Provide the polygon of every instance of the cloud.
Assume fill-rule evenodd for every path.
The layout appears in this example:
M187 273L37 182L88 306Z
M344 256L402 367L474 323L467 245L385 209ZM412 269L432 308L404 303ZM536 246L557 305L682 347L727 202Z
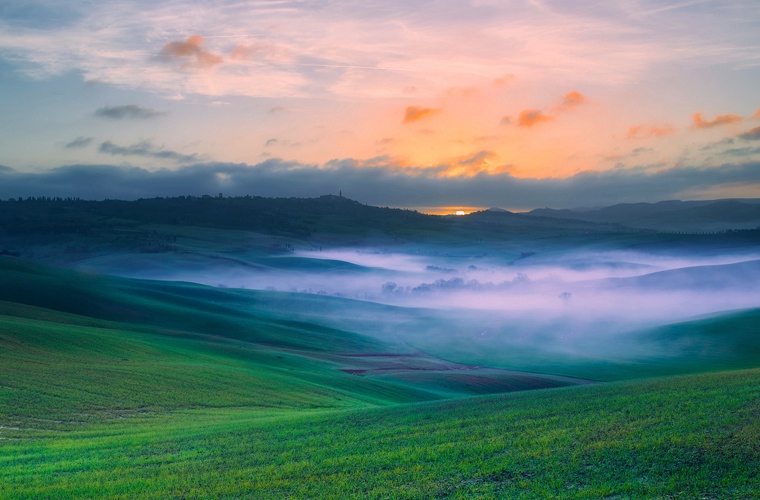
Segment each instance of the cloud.
M150 141L144 141L128 146L119 146L109 141L104 141L98 148L99 152L116 156L135 156L176 161L183 163L197 162L199 158L196 154L187 155L173 151L154 146Z
M511 74L505 74L505 75L498 77L493 80L493 83L498 86L502 86L506 85L515 79L515 75Z
M270 138L265 142L264 147L268 148L269 147L273 147L275 146L283 148L300 148L302 145L302 143L297 141L292 141L285 139Z
M87 147L93 141L93 137L87 137L79 136L63 146L68 149L74 149Z
M268 111L269 114L275 114L283 112L287 109L286 108L282 106L273 106L275 107L271 107Z
M467 98L472 97L478 94L479 89L472 87L453 87L445 90L445 94L447 97L458 98Z
M190 67L209 68L222 63L225 60L220 56L205 50L202 47L204 40L202 36L194 35L189 37L184 41L175 41L167 43L161 50L162 55L167 58L187 61L182 67Z
M76 165L60 167L43 172L25 173L0 170L0 198L35 196L77 196L89 199L133 199L145 197L214 194L220 191L232 196L254 195L276 197L315 197L342 189L344 194L363 203L384 206L500 206L523 209L547 206L558 208L683 198L683 193L700 193L701 197L708 196L711 190L757 185L760 162L728 164L713 168L685 167L654 171L646 166L600 172L584 172L565 178L517 178L502 170L494 174L483 172L467 177L446 176L451 165L429 168L399 165L387 157L369 161L335 160L322 165L308 164L271 159L255 165L215 163L190 165L182 168L153 170L109 165ZM476 153L470 159L484 159L488 154Z
M491 151L486 150L482 150L475 153L457 158L431 169L427 173L436 172L439 177L471 177L485 174L488 175L507 173L513 170L514 165L506 165L499 163L499 158L497 154Z
M728 149L719 153L723 155L738 157L744 157L751 156L760 155L760 147L747 147L743 148L736 148Z
M574 108L587 102L587 99L584 95L577 91L570 91L562 98L561 102L555 109L558 111L567 111Z
M251 37L265 37L267 43L289 50L295 60L325 57L338 64L390 69L396 81L393 91L416 86L425 95L439 95L446 87L472 84L470 75L480 75L484 81L500 80L506 71L519 75L520 83L543 85L547 82L571 81L611 87L644 80L650 68L685 61L701 67L745 68L757 63L757 39L752 0L731 1L719 9L705 8L703 2L680 2L682 8L652 12L653 1L604 3L604 7L572 8L567 3L539 1L503 2L477 0L456 2L452 8L436 8L434 2L360 2L344 0L329 2L284 1L246 2L231 0L191 3L178 1L144 2L38 2L32 21L49 20L43 26L9 23L0 36L0 49L28 73L43 78L69 71L120 86L164 93L170 90L217 96L221 90L255 96L270 95L279 87L291 93L294 86L312 97L327 87L344 89L344 96L372 96L390 88L382 79L368 78L355 85L338 86L356 77L351 71L315 72L307 67L269 65L217 75L221 81L212 86L202 79L184 79L154 67L146 68L146 55L156 53L155 38L168 33L199 33L197 26L218 37L220 49L209 53L199 36L177 38L164 46L164 57L194 66L215 66L236 46L252 47ZM466 41L451 33L467 33ZM305 79L314 85L302 88Z
M517 118L517 125L520 127L531 127L537 124L555 120L558 114L567 112L581 105L586 103L588 99L584 95L577 91L573 90L564 95L561 99L559 104L551 108L551 112L547 112L537 109L527 109L520 112ZM512 123L511 117L506 116L501 119L501 125L508 125Z
M498 157L496 154L490 151L486 151L484 150L463 158L457 162L461 165L467 165L467 166L480 164L485 161L489 161Z
M714 127L736 123L740 123L743 119L741 116L734 114L717 115L713 120L705 120L700 112L693 114L692 120L694 129L699 129L712 128Z
M739 135L738 137L745 140L760 140L760 126L753 128L746 132Z
M663 124L661 125L634 125L629 128L626 134L626 138L632 139L662 138L671 135L676 132L676 128L668 124Z
M518 126L523 127L531 127L537 124L555 120L554 116L547 114L540 110L528 109L520 112L517 119Z
M93 113L96 116L115 120L130 119L150 119L166 114L162 112L132 104L128 105L118 106L107 106L99 108Z
M247 45L238 44L234 47L230 54L230 59L247 60L265 60L270 61L285 62L291 59L290 53L287 49L268 43L259 42Z
M405 111L403 122L404 124L416 122L424 118L440 112L440 109L420 107L416 106L408 106Z
M760 119L760 108L758 108L755 112L752 117L752 119Z

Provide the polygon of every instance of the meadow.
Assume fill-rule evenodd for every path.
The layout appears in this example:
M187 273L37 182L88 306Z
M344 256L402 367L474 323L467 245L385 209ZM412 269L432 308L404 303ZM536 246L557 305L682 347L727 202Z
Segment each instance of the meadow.
M281 234L237 227L219 227L226 211L204 226L138 219L156 212L124 209L104 215L105 205L86 205L87 211L69 213L70 229L55 223L42 232L21 234L12 217L2 233L6 255L0 255L0 497L5 498L360 498L760 498L760 322L758 245L753 231L708 235L658 233L576 221L529 221L513 214L487 214L470 218L432 218L354 205L343 215L334 196L318 214L290 221ZM374 221L357 230L358 220L368 213ZM243 202L216 201L231 210ZM176 202L209 205L204 199ZM51 215L44 202L37 214Z

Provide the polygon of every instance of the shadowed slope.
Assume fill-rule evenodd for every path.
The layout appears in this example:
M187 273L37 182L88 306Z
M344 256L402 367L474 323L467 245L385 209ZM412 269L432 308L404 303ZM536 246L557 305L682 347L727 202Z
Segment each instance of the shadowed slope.
M573 380L470 367L437 359L394 339L382 339L291 318L287 313L258 311L255 294L194 285L121 279L49 269L8 258L0 259L0 425L13 427L18 420L28 426L45 428L100 419L118 418L143 412L163 412L202 407L297 408L337 408L418 401L502 391L561 386L578 383ZM409 372L425 371L427 379L420 381L403 375ZM392 366L377 366L376 359L403 361ZM468 383L474 372L485 382ZM289 294L269 294L287 302Z

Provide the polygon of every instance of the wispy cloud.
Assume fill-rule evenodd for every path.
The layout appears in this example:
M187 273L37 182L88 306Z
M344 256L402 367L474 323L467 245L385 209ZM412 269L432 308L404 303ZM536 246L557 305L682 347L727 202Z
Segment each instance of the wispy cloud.
M574 90L569 92L562 97L560 104L553 109L557 112L561 112L568 111L581 105L587 103L588 99L584 95L579 92Z
M188 155L165 149L154 145L149 141L144 141L128 146L120 146L108 141L101 143L98 149L99 152L116 156L134 156L166 160L170 160L185 163L195 162L199 160L198 156L194 154Z
M166 114L162 112L132 104L129 105L115 106L107 106L99 108L94 112L95 116L116 120L129 119L150 119Z
M739 135L738 137L745 140L760 140L760 126L753 128L746 132Z
M588 102L587 97L577 91L573 90L561 97L559 104L555 105L548 111L537 109L527 109L520 112L517 118L517 126L529 128L541 123L554 121L558 115L572 110ZM501 125L508 125L512 123L512 117L506 116L501 119Z
M422 119L438 113L442 110L439 109L415 106L408 106L405 111L404 117L402 123L407 124L416 122Z
M411 3L394 0L370 4L346 0L318 3L292 1L264 2L222 0L209 4L169 0L151 3L135 0L97 2L69 8L77 13L45 30L19 24L5 27L0 35L0 50L37 77L77 70L86 78L141 89L217 95L221 92L242 95L290 94L348 93L355 95L399 94L412 86L431 96L451 86L467 86L475 75L481 80L504 84L515 74L520 82L571 81L607 85L635 81L653 65L684 61L701 65L721 63L735 66L757 64L756 9L753 0L736 0L712 9L686 5L679 9L663 9L656 1L618 2L584 8L555 2L518 1L505 3L464 0L443 9L431 1ZM212 85L202 78L181 79L154 64L157 54L188 67L219 68ZM284 52L288 63L239 67L240 60L279 60ZM335 67L333 71L318 71L309 62ZM378 70L392 74L390 79L378 78ZM373 73L371 78L356 77L363 71ZM467 33L465 39L451 33Z
M93 139L92 137L87 137L79 136L71 141L64 145L65 148L70 149L75 149L84 148L88 146L92 143Z
M498 86L504 86L508 84L514 80L516 75L512 74L506 74L501 76L494 78L493 83Z
M741 116L734 114L728 114L718 115L711 120L705 120L702 113L698 112L693 115L692 120L694 129L703 129L710 128L742 122L744 120Z
M553 121L554 117L540 110L528 109L520 112L517 119L517 125L521 127L531 127L537 124L547 122ZM505 122L503 118L501 122Z
M746 147L744 148L733 148L725 150L719 153L722 155L737 157L743 157L760 156L760 147Z
M665 137L673 134L676 132L676 128L668 124L663 124L659 125L634 125L629 128L626 134L627 139L636 139L659 138Z
M184 62L183 67L190 67L209 68L222 63L224 60L222 56L213 53L202 48L204 40L202 36L198 35L193 35L182 41L173 41L164 45L161 51L162 55L170 59L176 59Z
M289 50L285 48L269 43L263 42L256 42L249 44L239 44L234 47L230 54L230 59L247 60L260 60L282 62L287 62L292 60L292 56Z

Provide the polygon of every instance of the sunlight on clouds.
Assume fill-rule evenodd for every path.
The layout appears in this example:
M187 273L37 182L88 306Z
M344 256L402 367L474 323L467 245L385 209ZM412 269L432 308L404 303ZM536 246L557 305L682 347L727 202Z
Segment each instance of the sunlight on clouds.
M335 158L399 157L401 163L439 169L439 175L468 177L504 173L525 177L561 177L584 171L609 169L611 164L716 165L718 156L710 156L688 141L718 141L726 130L737 140L745 140L733 126L760 116L755 93L727 85L755 75L746 69L757 63L757 10L754 0L663 5L655 0L595 3L517 0L509 3L466 0L440 5L433 2L264 2L221 0L217 2L120 0L104 3L70 2L73 17L43 30L0 20L0 55L17 73L43 80L66 74L101 86L79 102L85 116L131 102L145 103L133 113L124 108L120 116L149 118L151 110L160 110L162 127L142 136L137 123L113 119L114 137L68 112L66 136L45 138L50 144L67 144L74 137L92 137L95 143L119 145L136 163L169 157L210 159L251 164L266 155L312 164L325 164ZM149 137L151 144L194 144L191 155L136 146ZM97 148L70 147L71 161L99 161ZM630 140L645 141L657 151L632 154ZM723 102L731 114L717 114L711 100ZM711 74L710 85L687 73ZM47 117L50 112L42 107L29 113ZM676 81L686 83L674 100ZM121 92L129 98L108 101ZM484 150L490 154L469 162Z
M547 122L553 121L554 117L545 113L541 110L529 109L521 111L517 118L517 125L521 127L531 127L537 124Z
M203 41L203 37L198 35L194 35L181 42L177 41L169 42L162 48L161 53L168 58L174 58L186 61L182 67L187 67L196 66L202 68L208 68L222 63L224 60L220 55L214 54L202 48Z
M744 119L740 116L735 114L725 114L717 116L711 120L705 120L702 113L698 112L693 115L692 119L694 128L698 129L711 128L724 125L739 123Z
M427 108L415 106L408 106L405 111L403 123L411 123L416 122L426 117L439 113L441 110L439 109Z
M630 139L636 139L659 138L669 136L676 132L675 127L667 124L663 124L661 125L634 125L629 128L626 137Z

